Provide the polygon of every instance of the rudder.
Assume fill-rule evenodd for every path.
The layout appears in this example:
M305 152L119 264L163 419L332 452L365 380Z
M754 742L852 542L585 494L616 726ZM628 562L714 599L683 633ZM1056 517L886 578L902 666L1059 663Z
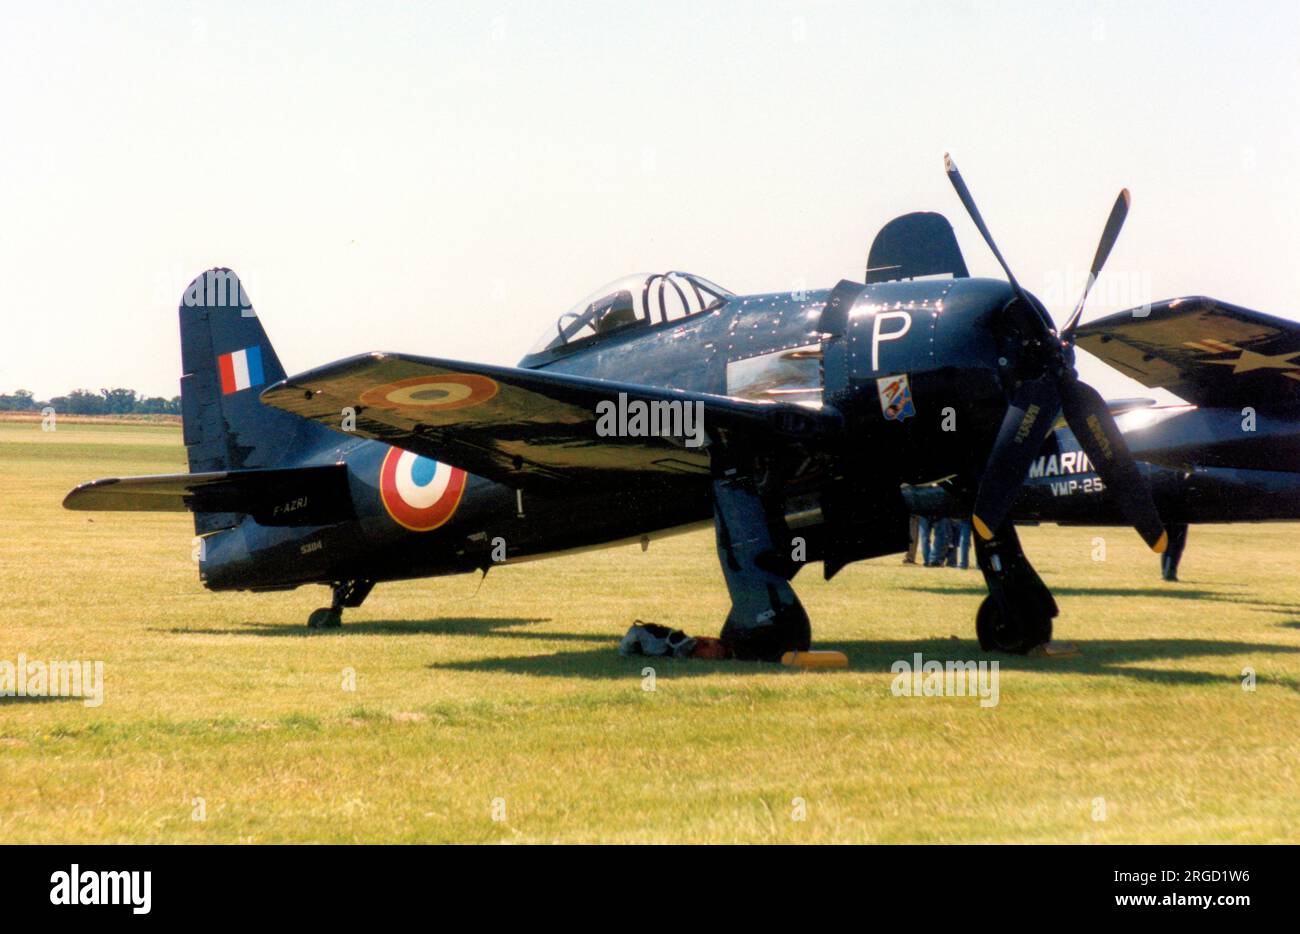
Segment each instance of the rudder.
M226 268L213 268L199 275L185 290L179 308L182 355L181 402L184 441L191 473L282 466L295 462L322 440L321 427L260 403L259 390L287 376L236 273ZM238 524L238 514L195 513L196 531L202 533Z

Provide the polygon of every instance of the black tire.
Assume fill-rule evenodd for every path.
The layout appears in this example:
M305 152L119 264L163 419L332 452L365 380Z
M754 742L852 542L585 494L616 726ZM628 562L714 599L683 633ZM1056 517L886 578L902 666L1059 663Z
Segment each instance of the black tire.
M341 627L341 611L330 607L317 608L311 613L307 624L309 628L315 629L336 628Z
M985 597L977 613L976 628L980 648L987 652L1001 652L1024 655L1037 646L1050 642L1052 635L1052 618L1048 616L1031 616L1027 614L1012 620L1005 620L998 604L991 595Z
M809 620L801 605L797 603L784 607L779 614L767 624L758 626L739 626L730 614L720 634L720 638L738 660L778 662L786 651L807 651L810 647L811 629Z

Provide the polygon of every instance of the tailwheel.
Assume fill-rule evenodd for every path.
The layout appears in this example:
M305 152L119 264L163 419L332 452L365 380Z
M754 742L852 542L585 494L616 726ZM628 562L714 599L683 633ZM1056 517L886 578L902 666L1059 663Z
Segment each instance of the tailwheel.
M1026 654L1036 647L1050 642L1052 635L1052 617L1030 611L1011 616L1003 612L997 601L991 595L985 597L977 613L976 628L980 648L984 651L998 651L1013 654Z
M309 616L308 627L314 629L325 629L338 628L342 625L342 609L359 607L374 587L374 581L361 579L336 581L330 584L333 596L331 607L318 608Z
M318 629L337 628L341 626L342 608L324 607L317 609L311 613L307 624L309 628Z

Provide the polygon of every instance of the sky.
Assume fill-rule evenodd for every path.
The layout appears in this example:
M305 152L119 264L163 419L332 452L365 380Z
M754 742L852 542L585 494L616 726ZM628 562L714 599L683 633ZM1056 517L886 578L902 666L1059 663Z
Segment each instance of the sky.
M5 284L0 391L28 388L42 399L76 388L130 387L149 395L176 396L180 368L176 307L186 282L212 265L236 269L289 373L372 349L512 365L563 310L604 282L637 270L689 269L740 293L823 287L862 275L867 247L879 226L907 210L940 210L952 220L973 275L1002 275L947 184L941 157L951 150L1015 274L1063 321L1073 304L1108 210L1121 186L1133 193L1130 217L1084 320L1152 300L1198 293L1300 321L1295 275L1300 242L1300 5L1293 2L645 3L0 3L0 275ZM1149 393L1081 353L1080 373L1110 397Z

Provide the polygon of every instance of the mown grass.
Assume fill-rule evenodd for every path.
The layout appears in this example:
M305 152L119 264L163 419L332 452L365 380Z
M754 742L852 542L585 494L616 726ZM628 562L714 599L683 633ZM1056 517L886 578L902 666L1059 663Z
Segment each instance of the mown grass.
M895 698L890 663L912 657L979 658L971 621L984 589L978 572L903 567L895 557L855 565L827 585L812 567L796 580L819 645L844 649L853 664L848 672L798 673L771 666L621 659L616 641L635 618L656 620L713 635L728 607L709 533L521 565L473 577L382 585L338 632L310 633L302 623L326 597L321 587L269 595L211 594L201 589L190 557L192 528L186 515L72 513L59 508L67 488L96 476L184 470L178 430L171 426L63 425L48 434L38 424L0 423L0 657L104 660L105 703L0 698L0 838L17 842L559 841L1190 842L1295 841L1300 834L1300 599L1295 524L1194 528L1178 585L1161 583L1156 562L1130 530L1026 529L1025 546L1062 605L1056 635L1080 643L1082 657L1055 661L1002 657L999 706L985 710L973 697ZM1106 561L1091 560L1097 536L1105 537ZM1257 673L1254 693L1241 687L1246 667ZM646 665L656 669L655 691L643 690Z

